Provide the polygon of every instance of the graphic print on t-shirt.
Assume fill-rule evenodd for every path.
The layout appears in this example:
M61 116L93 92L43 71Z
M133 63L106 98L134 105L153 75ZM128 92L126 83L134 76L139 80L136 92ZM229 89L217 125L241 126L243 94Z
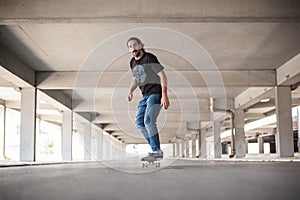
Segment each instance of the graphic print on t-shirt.
M137 81L138 85L143 85L146 79L147 75L145 71L143 66L141 65L136 65L133 69L133 74Z

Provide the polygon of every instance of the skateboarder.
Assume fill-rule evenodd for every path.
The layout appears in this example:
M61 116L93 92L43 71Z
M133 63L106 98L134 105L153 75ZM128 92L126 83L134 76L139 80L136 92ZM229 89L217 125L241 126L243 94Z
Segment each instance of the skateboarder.
M167 78L165 72L163 71L164 67L160 64L156 56L151 53L145 51L144 45L139 38L133 37L128 39L127 46L129 50L133 57L130 61L130 67L132 71L133 77L130 87L128 97L128 101L131 101L133 98L133 93L136 88L139 87L141 91L143 96L138 105L135 122L137 127L141 132L151 147L152 150L147 157L142 158L142 161L157 159L163 159L163 152L160 147L160 141L156 122L162 106L167 110L170 105L167 92Z

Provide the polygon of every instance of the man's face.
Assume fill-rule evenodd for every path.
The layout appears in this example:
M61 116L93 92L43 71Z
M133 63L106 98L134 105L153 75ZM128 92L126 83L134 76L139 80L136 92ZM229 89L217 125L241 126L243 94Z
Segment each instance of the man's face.
M128 46L129 52L131 52L131 54L135 57L139 57L140 53L141 55L142 44L137 43L137 41L135 40L130 40L130 42L129 40L127 44Z

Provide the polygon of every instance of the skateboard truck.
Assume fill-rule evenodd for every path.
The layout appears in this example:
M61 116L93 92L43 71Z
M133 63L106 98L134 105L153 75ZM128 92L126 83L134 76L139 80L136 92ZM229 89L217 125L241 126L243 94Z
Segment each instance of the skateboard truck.
M149 156L141 159L142 163L142 168L146 167L153 166L157 168L161 167L160 166L160 160L161 160L160 158L156 158L152 156Z

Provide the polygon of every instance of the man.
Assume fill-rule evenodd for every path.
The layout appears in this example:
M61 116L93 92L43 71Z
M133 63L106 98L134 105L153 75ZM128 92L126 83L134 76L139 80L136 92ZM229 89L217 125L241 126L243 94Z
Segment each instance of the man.
M144 50L144 45L139 38L133 37L128 39L127 44L129 51L133 57L130 61L130 66L133 74L133 78L131 83L129 92L128 97L128 101L131 101L133 98L133 93L135 89L139 86L143 96L138 105L135 122L138 129L140 130L151 147L152 150L147 157L143 158L142 157L142 161L148 158L163 158L163 152L160 147L160 141L156 121L162 106L167 110L170 105L167 93L167 79L166 75L163 70L164 68L159 62L156 56Z

